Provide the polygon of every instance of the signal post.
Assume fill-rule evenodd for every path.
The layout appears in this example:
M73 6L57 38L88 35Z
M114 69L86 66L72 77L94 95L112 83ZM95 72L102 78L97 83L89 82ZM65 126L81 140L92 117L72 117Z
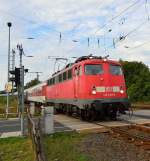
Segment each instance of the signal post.
M21 133L23 137L24 133L24 66L22 64L22 60L23 50L22 45L17 45L17 49L19 50L20 62L20 84L18 86L18 91L19 105L20 114L21 116L20 115L21 119Z
M17 89L18 93L18 99L19 111L21 123L21 134L23 137L24 133L24 66L22 64L22 60L23 50L22 45L17 45L17 49L19 50L20 60L20 67L18 68L15 67L15 70L8 72L13 75L15 75L11 77L13 78L10 78L10 81L15 82L15 85Z

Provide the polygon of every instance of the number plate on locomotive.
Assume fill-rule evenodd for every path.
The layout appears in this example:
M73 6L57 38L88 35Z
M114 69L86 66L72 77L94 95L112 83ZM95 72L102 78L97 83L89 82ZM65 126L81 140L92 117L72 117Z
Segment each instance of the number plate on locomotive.
M114 87L105 86L107 87L103 86L98 86L100 87L96 87L96 91L99 92L119 92L120 90L119 86L112 86Z

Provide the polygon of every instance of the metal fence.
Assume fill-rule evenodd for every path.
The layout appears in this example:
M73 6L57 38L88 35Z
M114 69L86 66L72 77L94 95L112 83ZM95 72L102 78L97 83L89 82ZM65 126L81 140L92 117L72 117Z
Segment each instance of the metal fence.
M47 161L46 157L45 156L43 145L42 138L41 122L40 118L36 119L36 121L34 120L33 119L30 113L28 112L27 111L28 127L28 132L30 137L31 137L33 148L35 155L36 161Z

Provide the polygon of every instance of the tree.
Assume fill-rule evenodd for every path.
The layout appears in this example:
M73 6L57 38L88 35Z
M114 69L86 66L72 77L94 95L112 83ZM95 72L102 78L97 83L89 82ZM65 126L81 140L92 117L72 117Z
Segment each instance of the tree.
M30 82L26 83L25 88L26 89L36 85L40 83L40 81L36 79L31 80Z
M135 61L131 62L119 60L122 65L126 81L126 83L128 90L128 95L129 95L132 102L146 102L150 101L150 71L148 67L144 63Z

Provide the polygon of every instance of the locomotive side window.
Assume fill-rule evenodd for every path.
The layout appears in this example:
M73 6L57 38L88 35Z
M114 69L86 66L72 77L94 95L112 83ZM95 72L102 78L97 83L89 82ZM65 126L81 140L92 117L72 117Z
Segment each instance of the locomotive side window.
M48 80L48 85L52 85L53 83L53 82L52 78Z
M56 77L52 78L52 84L55 84L55 78Z
M59 82L62 82L62 74L59 74Z
M68 79L71 79L72 77L72 69L68 70Z
M47 84L50 85L50 80L47 80Z
M101 64L88 64L86 65L85 66L85 74L89 75L93 75L102 74L103 73L103 69Z
M52 79L49 80L49 85L52 85Z
M64 82L67 78L67 73L65 71L63 74L63 80Z
M74 71L75 75L76 77L78 74L78 68L76 66Z
M53 83L53 79L51 77L50 84L51 86Z
M110 64L110 70L111 74L116 75L122 75L123 74L122 71L121 67L118 65L114 65Z
M59 83L59 76L56 76L55 79L55 83Z

